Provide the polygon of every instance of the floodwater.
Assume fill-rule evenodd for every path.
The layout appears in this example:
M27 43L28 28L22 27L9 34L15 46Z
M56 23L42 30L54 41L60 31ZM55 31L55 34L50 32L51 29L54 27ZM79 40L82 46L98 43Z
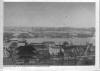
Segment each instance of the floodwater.
M39 43L49 41L53 41L58 43L62 43L62 42L66 41L75 45L84 45L88 42L93 43L95 46L95 39L93 37L85 38L78 38L74 37L76 38L30 38L26 39L28 43Z

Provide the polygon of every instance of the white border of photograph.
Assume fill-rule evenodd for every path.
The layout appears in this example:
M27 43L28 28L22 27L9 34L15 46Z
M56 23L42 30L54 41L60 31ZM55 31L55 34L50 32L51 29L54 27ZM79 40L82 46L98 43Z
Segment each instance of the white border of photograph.
M3 46L3 3L2 2L4 1L0 0L0 71L3 69L3 48L2 50Z
M96 2L96 22L95 20L96 27L95 25L96 31L96 35L95 33L96 37L96 53L95 66L53 66L47 67L49 66L42 66L44 67L40 66L41 67L37 66L15 66L17 67L13 66L9 66L5 67L4 65L4 69L3 67L4 71L96 71L94 70L99 69L100 65L100 61L99 48L99 0L5 0L2 2ZM3 47L2 43L3 45L2 37L3 39L3 21L1 22L2 24L0 24L0 36L1 42L0 43L2 47ZM3 19L4 20L2 15L0 15L2 19L1 20ZM3 9L2 10L3 12Z

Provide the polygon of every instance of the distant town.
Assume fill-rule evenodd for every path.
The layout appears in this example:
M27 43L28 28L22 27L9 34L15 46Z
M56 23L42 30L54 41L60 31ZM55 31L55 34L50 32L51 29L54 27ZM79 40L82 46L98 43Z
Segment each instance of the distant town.
M4 33L3 37L4 45L4 65L94 65L95 63L95 28L79 28L61 27L42 27L7 27L5 28L4 26Z

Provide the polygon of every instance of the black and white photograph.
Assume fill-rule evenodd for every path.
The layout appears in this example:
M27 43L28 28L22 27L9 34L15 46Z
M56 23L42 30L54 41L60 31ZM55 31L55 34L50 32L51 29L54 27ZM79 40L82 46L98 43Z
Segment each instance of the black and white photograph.
M3 35L3 65L6 66L52 66L94 66L96 62L95 61L95 46L96 48L95 39L96 35L95 34L96 30L95 25L96 25L95 20L95 2L4 2L4 16Z

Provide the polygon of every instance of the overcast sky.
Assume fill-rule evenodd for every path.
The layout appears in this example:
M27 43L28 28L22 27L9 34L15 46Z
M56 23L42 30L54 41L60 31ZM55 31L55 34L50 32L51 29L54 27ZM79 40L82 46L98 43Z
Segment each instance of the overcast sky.
M87 27L85 28L90 27L94 27L95 25L95 3L82 3L78 2L80 3L75 2L73 3L67 2L61 3L61 2L56 3L50 2L52 3L48 2L50 3L44 2L25 2L27 3L23 2L5 2L4 5L4 26L19 26L17 27L23 26L21 27L26 26L31 27L29 26L38 27L76 27L80 28Z

